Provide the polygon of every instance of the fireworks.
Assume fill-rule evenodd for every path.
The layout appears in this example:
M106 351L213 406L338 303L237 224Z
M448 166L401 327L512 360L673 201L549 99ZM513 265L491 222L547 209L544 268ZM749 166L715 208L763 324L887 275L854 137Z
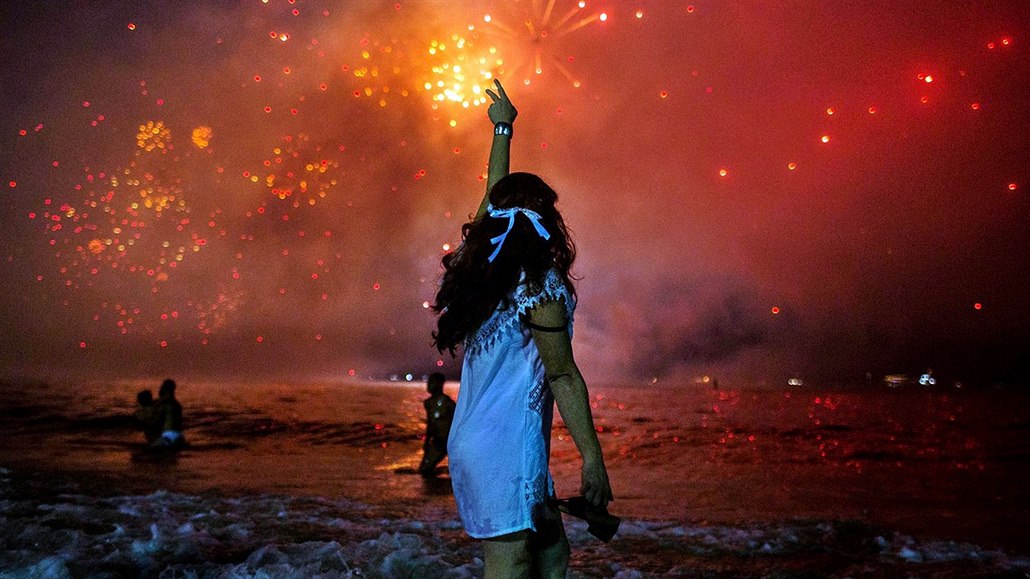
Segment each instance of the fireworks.
M212 128L205 126L196 127L192 132L192 143L199 149L204 149L208 147L213 134Z
M519 55L514 65L502 73L502 79L512 75L527 85L531 83L533 76L543 76L547 68L554 67L573 87L579 87L583 83L567 68L575 59L571 56L559 57L558 44L561 39L594 23L607 21L607 14L603 12L591 12L586 9L586 2L579 1L567 6L554 0L549 0L542 6L540 1L514 2L506 4L507 13L500 16L496 14L485 15L483 19L487 29L496 32L510 44L512 51Z
M304 134L282 136L280 144L271 149L271 155L262 162L263 168L253 173L244 171L243 177L254 183L263 183L273 196L281 201L290 200L293 207L299 207L302 203L313 206L320 200L326 198L327 194L339 181L333 176L340 163L327 157L321 146L311 145L309 136Z
M169 129L165 127L163 121L147 121L147 123L139 126L137 136L137 145L142 149L148 152L155 150L155 149L164 150L171 138L171 133Z

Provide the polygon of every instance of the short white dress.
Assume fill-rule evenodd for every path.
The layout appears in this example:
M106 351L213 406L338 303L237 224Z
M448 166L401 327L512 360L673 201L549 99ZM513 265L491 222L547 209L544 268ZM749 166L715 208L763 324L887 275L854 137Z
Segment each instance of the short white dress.
M449 469L458 510L467 533L473 538L490 538L527 529L537 530L535 522L554 490L548 466L553 410L553 397L545 382L544 368L530 330L521 319L530 310L543 302L561 300L566 306L569 333L571 337L575 302L558 272L552 268L546 275L541 288L535 293L522 281L514 290L508 307L502 309L503 303L465 344L461 385L448 441Z

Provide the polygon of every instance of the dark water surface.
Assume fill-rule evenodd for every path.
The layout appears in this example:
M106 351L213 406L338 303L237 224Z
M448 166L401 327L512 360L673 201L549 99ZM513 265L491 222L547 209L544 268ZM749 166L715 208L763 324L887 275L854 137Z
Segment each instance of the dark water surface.
M623 545L634 545L619 569L647 574L696 567L691 540L725 549L732 562L710 567L730 574L742 568L732 545L774 555L784 544L805 545L811 553L871 542L871 552L850 556L882 563L885 551L902 565L935 563L946 574L980 565L986 555L968 556L972 548L1007 554L990 569L1020 570L1030 547L1030 399L1022 392L902 389L829 390L714 390L662 384L648 387L592 387L592 403L616 498L611 510L628 520ZM344 501L399 525L432 525L461 555L472 543L462 538L447 480L405 475L420 461L424 390L417 384L230 384L182 382L179 389L191 447L174 458L155 459L142 451L130 418L137 389L157 384L130 382L112 384L0 385L0 467L6 469L10 493L31 502L28 480L65 480L91 504L117 497L151 497L160 488L177 504L194 496L249 497L258 503L276 495L298 500ZM579 467L575 449L560 422L554 431L552 469L559 495L576 494ZM446 573L481 573L455 559ZM289 555L285 560L295 571L306 559ZM396 554L401 547L384 546L383 552ZM935 546L921 551L913 541ZM33 560L13 558L23 566Z

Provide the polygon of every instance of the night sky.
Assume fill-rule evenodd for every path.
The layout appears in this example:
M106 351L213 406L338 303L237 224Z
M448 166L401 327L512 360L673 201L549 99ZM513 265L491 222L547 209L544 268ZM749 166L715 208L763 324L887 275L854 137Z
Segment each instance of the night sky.
M587 381L686 380L705 373L729 382L781 384L794 375L810 383L879 381L885 373L919 374L929 368L945 383L1025 382L1030 375L1030 227L1028 2L896 1L837 2L621 1L401 1L243 0L236 2L3 2L0 168L4 226L0 232L0 356L6 376L196 376L293 379L360 378L445 370L455 377L460 364L431 348L432 303L443 254L460 242L460 227L482 196L491 131L481 89L500 77L519 111L511 168L538 173L554 187L579 249L575 348Z

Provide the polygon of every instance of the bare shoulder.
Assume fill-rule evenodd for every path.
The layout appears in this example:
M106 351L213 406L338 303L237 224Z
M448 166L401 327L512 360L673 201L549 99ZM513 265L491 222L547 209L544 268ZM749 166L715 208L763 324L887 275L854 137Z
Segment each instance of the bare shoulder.
M530 320L535 325L547 327L562 327L568 324L568 318L567 309L563 298L556 300L549 300L536 305L527 312Z

